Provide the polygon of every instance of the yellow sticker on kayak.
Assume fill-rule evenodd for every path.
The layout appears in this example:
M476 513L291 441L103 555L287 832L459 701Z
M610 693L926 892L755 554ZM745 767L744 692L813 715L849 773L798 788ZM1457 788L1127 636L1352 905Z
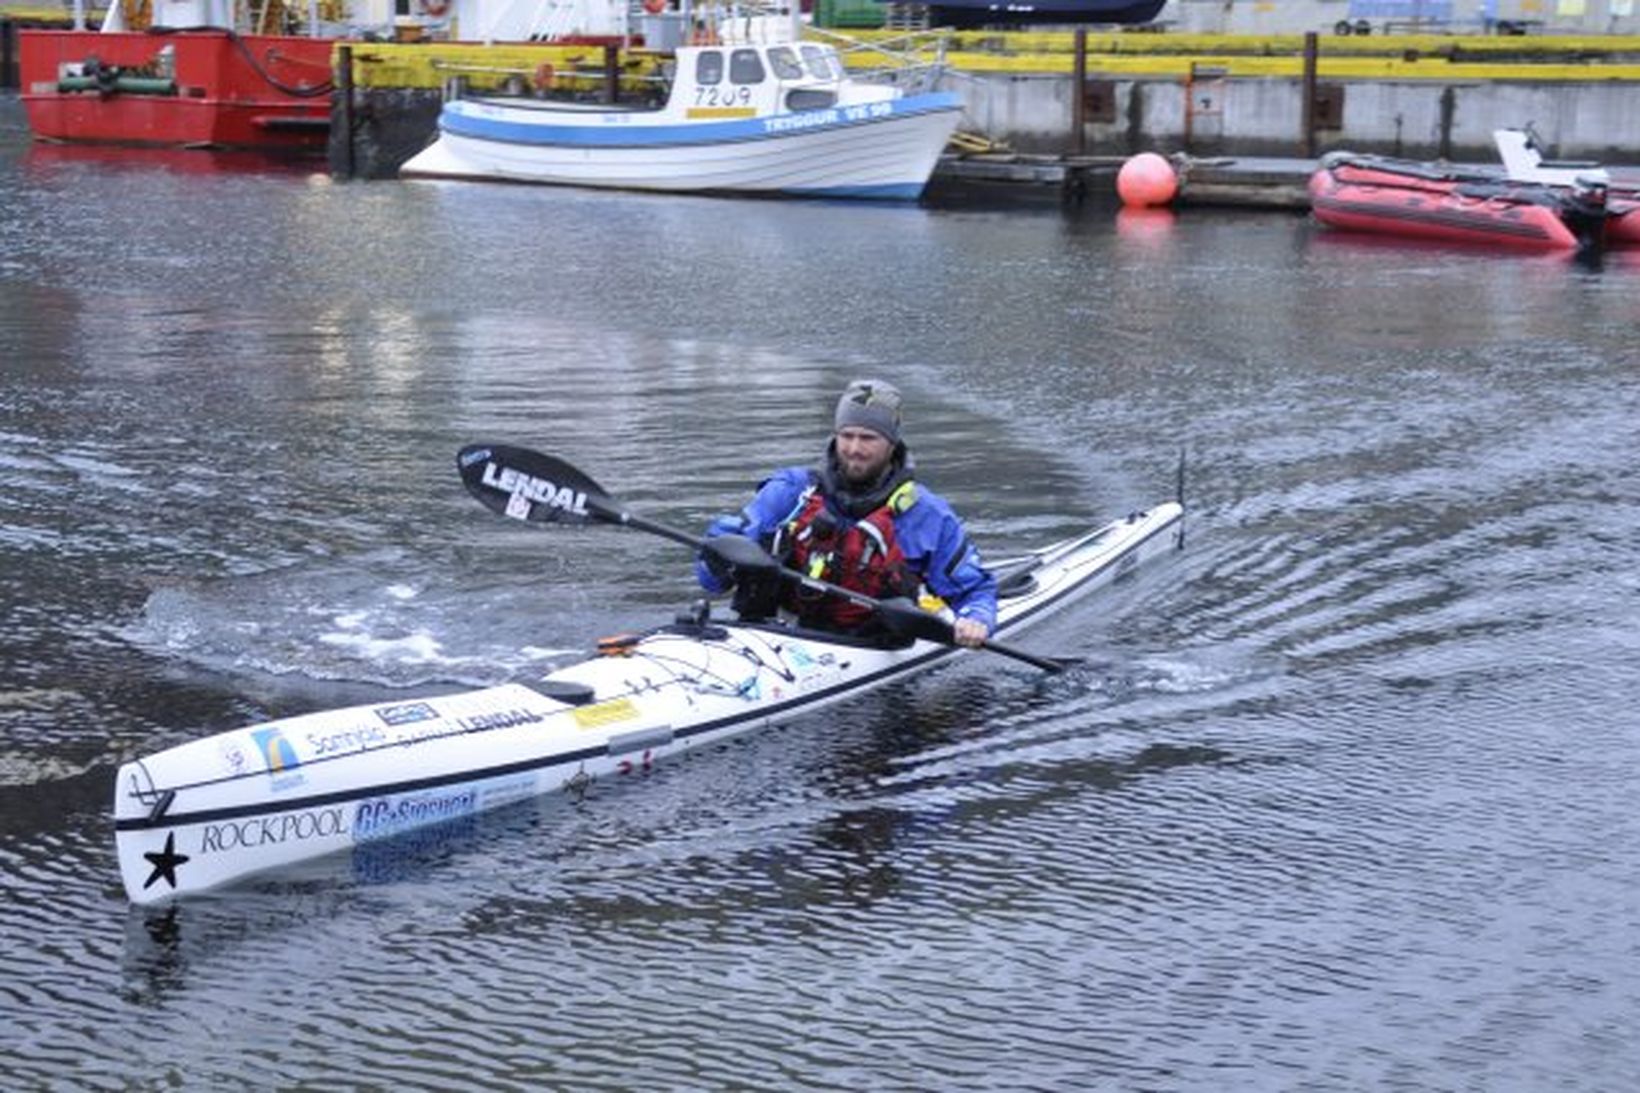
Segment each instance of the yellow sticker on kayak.
M581 728L597 728L617 722L633 719L639 717L639 710L630 698L622 697L616 699L581 707L577 707L572 710L572 717Z

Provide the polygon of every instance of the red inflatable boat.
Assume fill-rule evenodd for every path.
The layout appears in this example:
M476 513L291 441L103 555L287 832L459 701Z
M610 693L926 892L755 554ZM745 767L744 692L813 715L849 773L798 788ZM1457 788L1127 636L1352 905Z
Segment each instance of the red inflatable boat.
M1543 250L1597 248L1615 241L1612 222L1637 221L1626 227L1640 235L1640 214L1613 216L1604 186L1564 187L1511 181L1499 173L1466 170L1391 158L1337 152L1326 155L1308 183L1314 216L1323 223L1342 229L1449 242L1474 243Z

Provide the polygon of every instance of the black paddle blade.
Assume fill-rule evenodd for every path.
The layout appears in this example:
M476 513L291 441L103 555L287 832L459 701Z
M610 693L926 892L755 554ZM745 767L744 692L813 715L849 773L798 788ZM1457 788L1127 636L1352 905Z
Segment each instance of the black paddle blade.
M565 462L531 450L500 444L473 444L462 448L457 456L457 467L467 490L490 510L517 519L538 522L584 524L591 521L620 522L619 509L595 482Z
M737 534L726 534L705 540L702 544L703 549L737 569L749 572L774 572L780 569L780 562L759 544L746 536Z

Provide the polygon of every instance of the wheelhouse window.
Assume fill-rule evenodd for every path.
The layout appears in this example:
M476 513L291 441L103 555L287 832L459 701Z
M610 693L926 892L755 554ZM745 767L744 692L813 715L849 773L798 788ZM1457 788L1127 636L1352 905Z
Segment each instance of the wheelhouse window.
M802 50L803 56L811 73L817 78L827 80L839 80L844 78L843 66L834 52L816 45L803 45Z
M810 88L795 88L786 95L786 104L789 111L796 112L828 108L835 105L838 96L834 90Z
M755 84L763 82L765 78L765 71L758 51L754 49L736 49L730 53L729 74L731 83L739 85Z
M805 72L795 53L790 48L782 46L770 49L768 53L769 61L776 77L781 80L794 80L804 78Z
M697 63L696 80L699 85L705 86L714 85L722 81L723 75L723 55L717 51L704 51L697 55Z

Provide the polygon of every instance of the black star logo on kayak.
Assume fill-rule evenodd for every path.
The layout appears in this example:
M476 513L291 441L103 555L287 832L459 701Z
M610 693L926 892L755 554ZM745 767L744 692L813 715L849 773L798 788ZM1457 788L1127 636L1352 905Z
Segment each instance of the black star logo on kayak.
M177 887L176 868L190 860L189 856L176 853L174 844L175 840L174 832L168 834L164 849L160 852L145 852L144 857L155 867L143 886L144 891L163 877L173 890Z

